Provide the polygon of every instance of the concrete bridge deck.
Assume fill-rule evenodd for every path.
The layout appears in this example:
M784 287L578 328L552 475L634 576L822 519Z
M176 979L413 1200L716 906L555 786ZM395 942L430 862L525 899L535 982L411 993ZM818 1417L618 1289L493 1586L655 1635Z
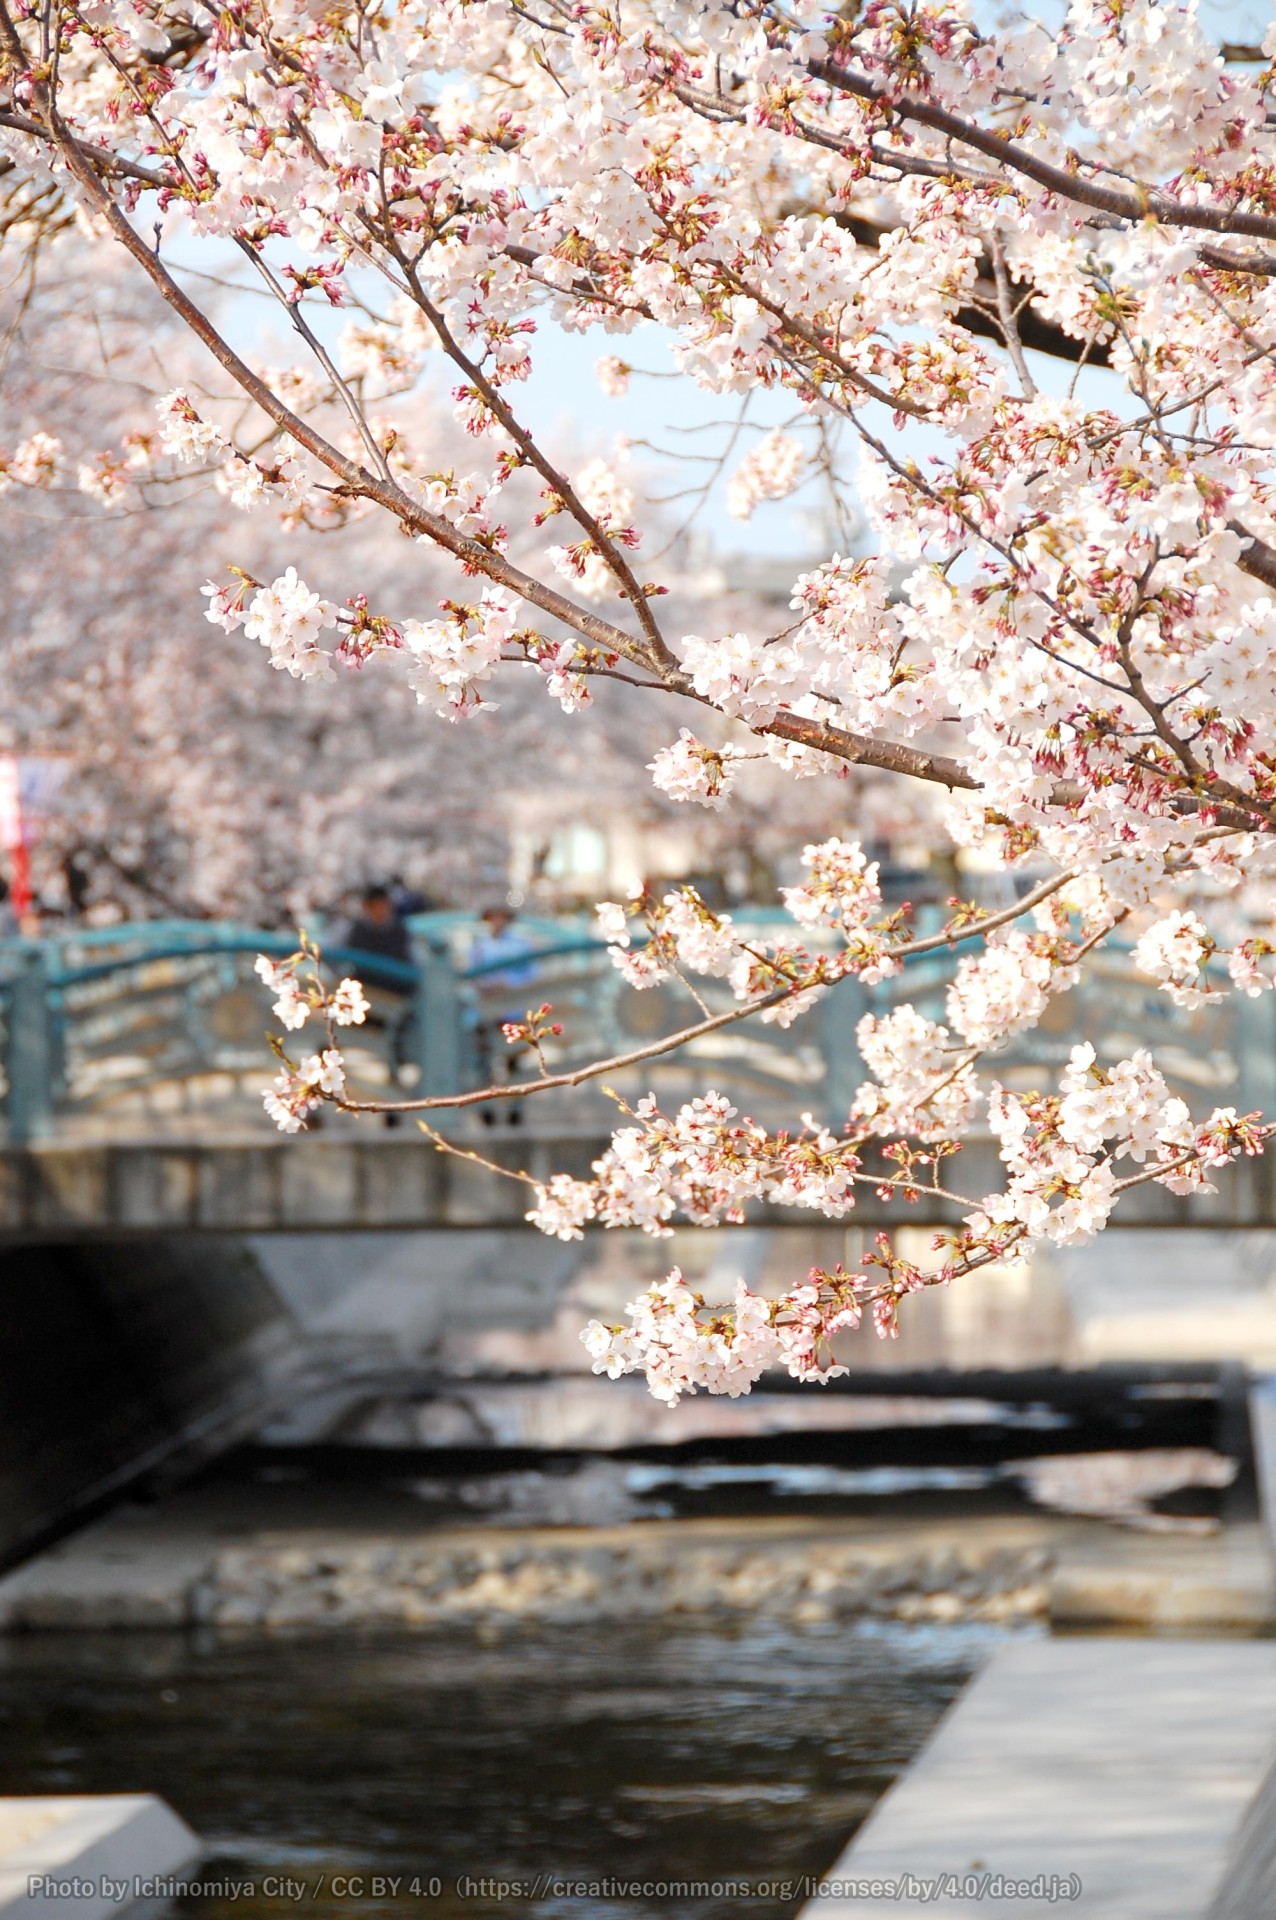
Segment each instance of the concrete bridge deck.
M261 1133L185 1140L59 1141L0 1149L0 1242L197 1231L242 1233L395 1230L519 1225L531 1201L528 1187L456 1155L443 1153L414 1133L390 1134L370 1127L292 1138ZM1152 1184L1125 1197L1115 1218L1123 1226L1227 1229L1276 1226L1276 1195L1270 1162L1255 1158L1219 1176L1217 1196L1188 1202ZM608 1141L598 1132L548 1135L509 1129L464 1140L497 1165L545 1180L558 1171L584 1178ZM868 1186L846 1225L867 1227L951 1225L960 1212L924 1198L913 1206L882 1202ZM970 1194L996 1190L1004 1176L989 1146L973 1143L962 1153L957 1177ZM803 1209L751 1209L750 1224L809 1226L816 1217Z

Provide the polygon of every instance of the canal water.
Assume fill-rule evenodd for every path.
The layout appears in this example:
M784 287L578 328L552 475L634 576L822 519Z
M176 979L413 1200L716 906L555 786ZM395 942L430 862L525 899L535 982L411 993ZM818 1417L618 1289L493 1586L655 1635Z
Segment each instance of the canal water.
M995 1628L672 1619L400 1637L245 1638L135 1633L16 1636L0 1646L0 1794L160 1791L208 1844L192 1890L160 1905L163 1920L336 1920L366 1914L447 1920L718 1920L735 1912L755 1920L786 1920L801 1903L801 1880L826 1870L882 1792L918 1751L964 1683L1005 1635Z

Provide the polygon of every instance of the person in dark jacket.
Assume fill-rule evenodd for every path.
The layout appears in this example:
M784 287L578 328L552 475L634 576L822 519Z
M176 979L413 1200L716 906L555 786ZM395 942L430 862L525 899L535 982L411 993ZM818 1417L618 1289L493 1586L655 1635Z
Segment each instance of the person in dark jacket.
M346 926L341 944L369 957L411 964L413 959L411 937L407 927L396 911L389 890L380 884L365 889L361 897L359 913ZM392 1080L397 1082L406 1059L411 1017L411 1004L406 999L397 1012L389 1013L376 1004L365 1022L369 1030L385 1030ZM400 1116L389 1112L385 1117L386 1127L398 1126ZM374 970L371 977L373 986L377 984Z
M408 929L395 910L391 895L384 886L369 886L362 895L359 914L351 921L343 944L364 953L407 963L412 961L411 939Z

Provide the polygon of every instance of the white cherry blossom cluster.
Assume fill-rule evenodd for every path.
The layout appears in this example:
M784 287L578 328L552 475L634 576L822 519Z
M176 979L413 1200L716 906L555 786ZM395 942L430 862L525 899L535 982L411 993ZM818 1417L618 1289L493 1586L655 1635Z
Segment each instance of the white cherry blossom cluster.
M815 1002L825 981L835 976L828 964L784 943L740 934L730 915L710 909L693 887L682 886L657 899L640 895L627 909L614 902L602 902L597 911L598 926L611 951L611 958L630 986L643 990L660 985L685 972L725 980L737 1001L756 1006L762 1021L787 1027ZM649 937L641 947L634 947L628 924L635 913L646 919Z
M966 1043L982 1051L1037 1023L1051 995L1071 987L1076 981L1075 967L1059 963L1057 942L1011 927L990 935L981 953L963 956L946 1000L949 1022Z
M800 441L777 428L766 434L753 445L728 480L726 491L727 511L735 518L748 521L758 505L766 501L782 499L792 493L800 483L806 463L805 451Z
M699 741L690 730L684 727L673 745L660 749L650 766L655 786L677 801L693 800L713 810L721 810L725 805L738 770L740 749L729 742L720 747L710 747Z
M1016 1226L1027 1236L1069 1245L1092 1237L1105 1226L1118 1194L1117 1162L1127 1156L1140 1165L1150 1160L1146 1175L1177 1193L1210 1191L1207 1170L1260 1147L1262 1135L1232 1109L1218 1109L1203 1126L1194 1124L1185 1101L1171 1094L1145 1050L1104 1070L1089 1043L1073 1048L1060 1097L1024 1097L995 1086L989 1102L989 1121L1010 1176L1004 1194L986 1197L968 1223L978 1236Z
M268 587L259 588L246 605L244 624L245 635L268 648L272 665L296 678L330 678L333 671L328 653L319 645L318 634L336 625L337 609L300 579L292 565Z
M158 403L159 437L162 450L184 464L205 461L224 450L227 444L225 436L217 425L202 417L186 393L174 390Z
M269 650L272 665L296 678L332 678L331 653L319 645L318 634L337 624L338 610L303 581L291 565L267 587L243 580L235 587L220 587L209 581L202 590L209 601L205 618L229 633L242 626L248 638L257 639Z
M1191 1144L1193 1133L1189 1109L1182 1099L1170 1095L1165 1080L1144 1049L1106 1069L1099 1064L1093 1044L1084 1043L1073 1048L1062 1081L1058 1128L1062 1140L1086 1153L1095 1153L1107 1141L1116 1140L1115 1158L1129 1157L1141 1165L1149 1155L1176 1156Z
M259 463L232 452L224 461L216 474L215 483L218 491L241 511L250 512L274 491L273 483Z
M771 1136L749 1119L742 1119L727 1098L710 1091L667 1116L649 1095L635 1107L636 1126L621 1128L594 1168L593 1213L604 1226L634 1226L654 1235L665 1234L676 1211L700 1225L742 1221L749 1201L814 1210L838 1219L853 1208L860 1159L851 1142L839 1141L809 1115L803 1116L802 1130L791 1136Z
M824 1381L847 1370L832 1361L827 1345L840 1330L858 1325L862 1310L856 1293L866 1276L816 1274L773 1301L753 1293L741 1279L730 1305L710 1306L686 1283L678 1267L627 1307L628 1326L610 1326L593 1320L580 1335L593 1361L593 1371L614 1377L633 1372L642 1372L654 1397L673 1407L682 1396L702 1390L734 1397L747 1393L768 1368L782 1365L795 1379Z
M857 1025L856 1037L861 1056L875 1078L859 1086L851 1110L851 1120L881 1138L906 1133L925 1142L956 1138L966 1132L975 1116L979 1095L970 1049L962 1050L945 1026L927 1018L907 1002L886 1015L864 1014Z
M486 587L476 608L451 612L446 618L426 622L403 621L399 628L403 644L413 659L407 678L419 701L451 720L459 720L494 704L483 697L482 688L489 681L516 626L515 610L504 594Z
M591 1184L559 1173L553 1176L547 1186L536 1188L536 1205L525 1216L530 1223L549 1236L565 1241L583 1239L583 1227L596 1216L595 1194Z
M283 1064L272 1086L262 1092L265 1111L278 1128L288 1134L303 1130L311 1113L327 1100L341 1100L346 1094L345 1061L335 1041L334 1028L364 1024L371 1008L361 983L352 976L343 977L334 988L327 988L321 976L319 950L303 934L300 949L280 960L259 954L254 970L274 997L273 1012L287 1032L299 1031L311 1019L326 1027L329 1043L294 1067L279 1042L272 1043Z
M623 548L638 545L638 535L632 526L635 502L633 489L606 460L594 459L583 466L575 477L574 490L577 498L603 532L612 535ZM546 555L560 575L586 600L598 602L616 593L619 584L614 566L594 535L587 533L582 540L550 547Z
M912 1292L950 1280L990 1259L1022 1256L1036 1239L1070 1246L1093 1237L1105 1225L1119 1191L1118 1161L1127 1156L1148 1177L1180 1193L1208 1191L1207 1171L1262 1148L1264 1132L1225 1108L1198 1126L1143 1051L1105 1070L1088 1044L1074 1048L1058 1096L1022 1096L994 1087L988 1117L1008 1172L1006 1189L982 1199L947 1257L928 1272L900 1259L883 1237L870 1261L886 1278L819 1274L771 1302L740 1292L735 1307L708 1307L676 1271L629 1306L627 1327L592 1322L582 1336L600 1373L645 1372L653 1395L671 1401L696 1387L727 1394L745 1393L768 1366L784 1363L799 1378L826 1378L839 1369L815 1356L837 1329L856 1327L867 1304L879 1335L897 1333L899 1304ZM799 1205L791 1178L792 1146L739 1119L729 1103L712 1094L666 1117L649 1098L637 1109L641 1127L623 1130L596 1167L597 1183L566 1183L559 1212L542 1196L546 1231L559 1232L590 1219L662 1233L676 1211L704 1224L741 1219L750 1200ZM852 1185L875 1180L853 1148L811 1127L805 1149L827 1184L819 1210L835 1215L853 1200Z
M0 495L15 486L39 491L53 486L61 474L63 448L59 439L42 431L38 431L17 444L11 453L0 452Z
M319 975L317 953L306 947L282 960L273 960L267 955L258 955L254 970L276 997L272 1011L288 1031L298 1031L312 1015L326 1019L338 1026L361 1025L365 1022L370 1006L361 983L353 977L343 977L334 989L326 989ZM303 965L309 965L309 977L303 979L298 972Z
M829 930L844 942L838 971L852 971L867 985L875 985L894 976L900 965L892 950L897 943L883 909L877 863L868 861L860 844L834 837L823 843L806 845L800 858L810 877L799 885L780 889L787 912L804 928Z
M1194 1008L1217 996L1218 989L1212 988L1204 972L1215 947L1204 924L1194 911L1176 910L1147 928L1136 944L1133 955L1135 966L1155 979L1177 1004L1186 1008Z
M345 1092L344 1062L338 1049L326 1049L320 1053L310 1056L297 1068L282 1068L272 1086L263 1093L265 1111L283 1133L295 1133L304 1129L309 1115L319 1107L326 1098L340 1098Z
M1276 950L1271 942L1260 937L1255 937L1238 943L1228 955L1228 972L1234 986L1249 998L1258 998L1265 991L1271 990L1276 983L1270 962ZM1263 964L1264 960L1269 963L1265 971Z
M580 647L576 641L569 639L557 644L529 646L529 656L544 677L547 691L567 714L575 713L589 704L591 696L588 678L583 668Z
M797 696L801 685L792 646L766 647L762 637L737 631L717 636L684 635L680 642L683 668L696 694L720 710L751 725L771 723L781 707Z
M802 850L801 863L811 877L799 885L781 889L786 909L801 926L812 927L828 924L846 934L857 932L881 909L882 899L876 862L868 862L860 844L835 837L820 844L809 844Z

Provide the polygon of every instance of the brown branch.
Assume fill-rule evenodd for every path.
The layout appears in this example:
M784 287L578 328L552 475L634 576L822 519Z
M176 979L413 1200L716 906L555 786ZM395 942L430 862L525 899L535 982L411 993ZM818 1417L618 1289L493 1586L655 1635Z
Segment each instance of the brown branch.
M1107 186L1074 170L1049 163L1003 134L986 129L911 93L894 93L828 58L807 63L808 72L834 89L863 100L902 120L915 122L979 152L1066 200L1077 202L1124 221L1139 224L1151 217L1169 225L1229 236L1243 236L1276 242L1276 217L1184 203L1160 189L1141 186L1136 193ZM1230 269L1276 273L1276 257L1240 262L1221 255L1218 263ZM1082 164L1079 156L1072 154L1073 168Z
M246 364L184 291L132 226L111 196L104 190L90 162L79 151L77 142L55 117L54 138L71 173L119 241L147 275L167 302L223 368L272 421L305 448L351 492L383 507L411 532L421 533L460 560L467 569L496 581L603 649L646 664L644 654L633 636L575 603L480 542L460 533L444 518L421 506L399 487L372 474L336 448L277 397L268 385Z
M671 669L677 666L654 617L647 596L619 546L580 499L569 478L548 459L483 370L462 349L439 310L425 292L415 268L392 238L388 218L386 240L408 281L412 296L431 324L444 351L480 393L489 408L529 462L564 503L572 517L600 553L634 610L648 643L653 663Z
M1251 533L1238 520L1228 520L1227 527L1247 544L1237 563L1243 570L1269 587L1276 588L1276 548Z
M750 729L756 734L772 736L825 752L851 764L864 765L929 781L953 789L980 791L980 785L959 760L946 755L919 750L899 743L879 741L783 710L771 722Z
M999 235L994 234L991 241L991 255L995 278L997 313L1007 349L1020 381L1023 395L1030 400L1036 397L1037 389L1026 361L1019 329L1019 317L1015 310L1003 246Z
M428 1096L405 1102L332 1100L342 1110L357 1112L415 1112L480 1105L496 1099L515 1099L546 1091L579 1086L589 1080L659 1057L709 1034L778 1005L813 986L825 984L807 977L790 983L754 1001L731 1008L639 1048L556 1075L546 1075L535 1081L505 1083L466 1093ZM1068 870L1041 883L1012 906L990 915L970 931L981 936L1019 918L1061 889L1073 875ZM967 934L945 931L905 943L891 951L891 958L906 959L951 947Z
M171 177L138 161L130 160L88 141L77 139L76 144L80 152L103 173L133 178L155 188L165 188L174 185ZM48 129L11 109L0 109L0 126L48 143Z

